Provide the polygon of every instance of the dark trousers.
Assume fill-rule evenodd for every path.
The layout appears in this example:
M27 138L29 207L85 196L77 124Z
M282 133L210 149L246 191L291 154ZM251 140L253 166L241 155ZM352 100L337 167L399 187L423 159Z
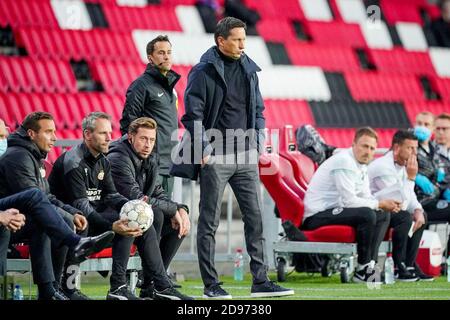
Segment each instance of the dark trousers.
M450 223L450 204L448 207L441 209L436 208L436 205L437 201L435 201L431 203L423 206L424 209L427 214L428 218L428 224L431 224L439 222L446 222ZM448 255L448 250L450 250L450 237L449 237L447 245L447 253Z
M225 186L229 183L235 195L242 213L242 219L244 223L244 232L247 251L250 257L250 268L254 283L267 282L267 266L265 260L263 230L261 214L261 201L259 176L257 164L222 164L214 163L205 165L200 172L200 212L197 233L197 247L200 271L205 287L219 282L214 260L215 256L215 234L219 224L222 198Z
M164 267L166 271L179 248L185 237L178 238L178 230L173 229L171 223L171 219L165 218L162 211L157 209L153 209L154 217L153 225L155 229L157 237L159 240L159 248Z
M113 261L110 281L111 291L127 283L126 271L132 244L135 243L142 261L143 274L144 278L144 286L148 286L151 281L154 281L156 289L160 290L169 287L170 283L165 271L158 243L156 232L153 225L141 236L136 238L132 237L126 237L116 234L112 243L112 257ZM119 220L119 212L109 208L101 213L105 218L112 222ZM100 233L93 230L94 234Z
M414 266L423 232L425 228L426 223L419 229L414 232L412 237L409 239L408 233L411 227L412 221L413 221L412 216L408 211L401 211L397 213L391 213L390 227L394 229L392 238L393 250L392 254L395 266L398 266L403 261L408 268ZM424 212L425 219L427 222L427 217Z
M12 235L11 240L12 243L23 242L25 238L30 241L30 255L32 266L34 282L38 284L43 283L51 282L55 281L52 264L50 240L58 247L66 245L73 248L79 241L80 237L73 232L67 225L59 214L57 213L45 194L38 189L32 188L8 197L0 199L0 210L5 210L11 208L15 208L25 215L27 220L25 226L20 230ZM2 252L0 252L0 270L4 269L6 265L6 259L2 258L7 256ZM6 238L5 231L2 231L3 237ZM4 247L3 243L0 248Z
M154 220L153 224L158 235L160 239L159 246L165 269L167 270L172 260L184 239L183 236L180 240L178 237L178 231L172 228L170 219L166 219L163 214L161 210L154 209ZM174 177L167 175L159 175L158 180L168 196L172 198L173 189L174 183Z
M302 229L307 230L313 230L326 225L345 225L350 226L356 229L356 238L358 258L358 263L361 265L369 263L372 260L377 261L378 249L386 233L389 223L389 214L382 211L376 211L366 207L352 208L336 209L333 215L333 209L325 210L307 218L302 225Z

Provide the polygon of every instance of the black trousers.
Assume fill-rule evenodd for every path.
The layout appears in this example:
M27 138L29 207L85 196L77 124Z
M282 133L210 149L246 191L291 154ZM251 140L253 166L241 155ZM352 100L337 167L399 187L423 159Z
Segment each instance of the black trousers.
M425 211L426 211L428 218L428 224L430 224L438 222L446 222L450 223L450 204L448 207L441 209L436 208L436 205L437 201L433 202L423 206ZM447 245L447 253L448 255L448 250L450 250L450 237L449 237Z
M5 210L11 208L16 208L22 213L26 215L26 224L22 229L11 235L9 231L4 227L0 227L0 237L2 240L0 247L0 270L6 270L6 253L8 245L3 242L10 237L11 243L19 243L29 239L30 247L30 255L33 273L33 279L36 284L51 282L55 281L52 263L50 238L53 243L58 247L65 245L73 247L79 242L80 237L73 232L67 225L59 214L55 211L54 207L43 192L36 188L32 188L8 197L0 199L0 210Z
M302 229L307 230L313 230L326 225L347 225L356 228L356 237L358 257L358 263L361 265L366 264L373 260L377 261L378 249L386 233L389 223L389 214L383 211L376 211L366 207L358 208L343 208L342 211L338 210L333 211L333 209L325 210L305 219L302 225Z
M401 211L397 213L390 213L390 227L394 229L392 238L393 250L392 254L395 266L397 266L403 261L407 267L413 267L416 259L422 235L426 225L426 223L420 228L414 232L411 238L408 235L413 220L411 214L406 211ZM427 222L427 216L424 212L425 220Z
M153 225L155 229L157 237L159 240L159 248L165 270L167 270L172 260L179 248L185 237L178 238L178 230L173 229L171 225L171 220L165 217L162 211L154 208L154 220Z
M126 271L132 244L135 243L142 261L142 265L144 278L144 286L149 286L150 282L153 281L156 289L161 290L171 286L165 270L159 247L159 239L153 225L141 236L136 238L132 237L127 237L116 234L112 243L112 257L113 261L110 281L111 291L127 283ZM107 219L112 222L119 220L119 213L115 210L109 208L100 213ZM100 234L91 228L88 233Z

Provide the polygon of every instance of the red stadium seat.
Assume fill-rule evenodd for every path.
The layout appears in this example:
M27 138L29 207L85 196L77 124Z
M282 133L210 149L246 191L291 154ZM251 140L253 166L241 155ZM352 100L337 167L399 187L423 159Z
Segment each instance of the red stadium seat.
M289 56L293 64L304 66L316 66L320 67L326 71L356 71L360 70L359 62L355 52L351 48L342 46L322 46L296 42L286 44L286 48Z
M307 33L311 36L314 43L319 45L332 46L359 47L363 48L367 46L359 25L341 22L329 22L309 21L304 23Z
M259 35L266 41L278 42L287 43L293 41L297 41L294 28L292 23L283 18L279 19L272 19L266 18L259 21L256 26Z
M448 102L450 102L450 79L448 78L440 78L436 77L431 80L431 81L434 86L436 90L440 95L443 101Z
M290 123L295 126L299 126L303 124L313 124L315 123L310 109L307 102L299 100L285 100L265 99L264 102L265 106L264 115L266 119L266 128L282 128L286 123Z
M345 78L349 89L353 98L357 101L393 101L416 100L424 100L424 93L417 77L409 75L389 74L381 74L373 72L361 73L353 72L355 73L345 73Z
M313 161L302 153L298 151L296 141L295 133L294 129L296 129L291 125L285 125L281 130L279 136L279 152L281 156L289 161L293 169L294 176L298 183L306 190L309 183L317 167Z
M414 3L403 1L380 0L380 6L388 24L393 25L398 22L408 22L417 23L423 26L423 22L420 15L418 4L425 4L425 1L415 1Z
M379 72L389 72L414 75L436 75L436 72L430 58L429 54L426 52L419 52L407 51L402 48L395 48L391 50L372 49L367 53Z
M284 17L289 20L300 20L304 19L304 15L301 8L298 0L285 0L281 1L273 0L267 0L263 1L257 0L246 0L245 2L248 7L257 10L263 19L268 18L275 18Z
M266 153L261 156L259 165L260 169L260 177L262 182L276 204L282 221L291 221L296 227L301 228L304 211L303 198L305 191L294 178L294 173L290 162L286 159L274 153ZM303 231L308 241L321 242L330 242L351 243L355 242L355 230L349 226L338 226L330 225L307 231Z

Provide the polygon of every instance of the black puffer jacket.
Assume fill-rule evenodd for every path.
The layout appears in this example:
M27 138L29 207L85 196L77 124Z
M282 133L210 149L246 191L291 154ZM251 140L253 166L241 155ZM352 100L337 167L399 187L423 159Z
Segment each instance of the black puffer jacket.
M177 105L177 96L174 88L181 76L173 71L169 71L167 76L163 76L154 66L148 64L145 72L130 85L127 91L125 105L120 122L120 126L122 134L127 134L129 125L132 121L140 117L149 117L154 119L158 125L157 132L158 138L156 144L156 151L160 156L160 174L168 175L171 162L171 151L178 141L172 141L171 136L178 128Z
M127 134L120 139L112 143L107 157L111 165L111 171L116 189L120 193L128 199L137 199L141 198L146 194L149 198L149 203L154 208L158 208L163 211L164 216L169 218L173 217L179 208L183 208L188 211L187 205L179 204L172 201L166 194L161 185L156 183L158 175L157 154L153 153L145 160L140 159L133 150L127 138Z
M40 151L36 144L31 141L23 127L20 127L17 131L8 137L8 149L0 159L0 174L2 178L0 181L0 198L17 193L29 188L36 187L46 193L51 203L72 215L81 211L60 201L51 193L47 179L45 177L46 173L44 163L47 154ZM62 213L59 209L58 212Z

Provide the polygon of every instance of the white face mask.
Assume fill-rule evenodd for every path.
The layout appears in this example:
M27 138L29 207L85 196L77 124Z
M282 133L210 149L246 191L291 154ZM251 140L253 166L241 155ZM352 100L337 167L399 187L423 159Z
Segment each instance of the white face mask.
M7 143L7 139L3 139L1 140L0 141L0 156L4 154L2 153L5 153L8 145Z

